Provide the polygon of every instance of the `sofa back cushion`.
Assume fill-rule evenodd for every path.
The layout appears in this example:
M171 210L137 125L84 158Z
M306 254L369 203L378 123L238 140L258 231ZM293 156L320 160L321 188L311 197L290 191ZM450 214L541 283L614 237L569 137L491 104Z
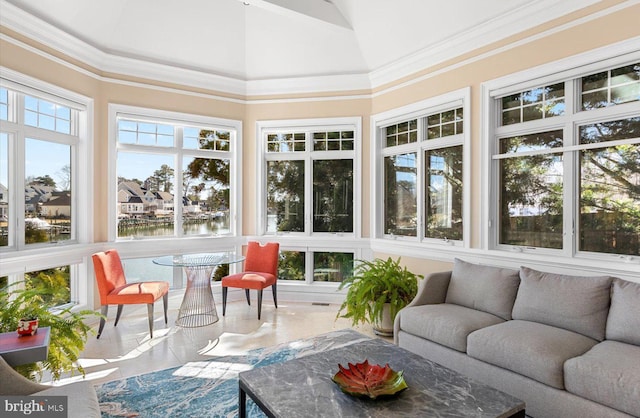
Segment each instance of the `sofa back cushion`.
M520 280L517 270L506 269L469 263L459 259L455 259L445 302L463 306L492 314L506 320L510 320L512 310Z
M640 346L640 283L635 283L615 278L613 284L611 303L606 328L606 339L623 342Z
M526 267L521 267L520 272L521 282L513 309L513 319L533 321L565 329L602 341L605 336L605 330L610 300L610 291L613 278L608 276L588 277L564 275L537 271Z

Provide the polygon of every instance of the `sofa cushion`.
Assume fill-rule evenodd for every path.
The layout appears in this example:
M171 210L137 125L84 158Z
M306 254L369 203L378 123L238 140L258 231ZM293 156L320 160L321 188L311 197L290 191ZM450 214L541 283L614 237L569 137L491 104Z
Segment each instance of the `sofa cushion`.
M615 341L605 341L598 344L582 356L570 359L564 364L565 377L566 390L577 395L628 413L637 416L640 412L640 347Z
M510 320L512 310L520 280L517 270L506 269L469 263L459 259L455 259L445 303L451 303L493 314L506 320Z
M538 322L576 332L600 341L605 338L605 330L610 300L610 289L613 278L607 276L591 277L572 276L541 272L521 266L520 274L521 282L513 309L512 317L516 319Z
M400 329L404 331L461 352L466 352L467 346L467 336L472 332L481 328L503 322L501 318L494 315L453 304L434 304L403 308L400 320Z
M67 405L68 409L66 417L70 418L79 418L102 417L96 392L92 384L85 381L59 386L55 386L39 392L33 393L33 396L67 396Z
M613 340L638 345L640 346L640 283L634 283L619 279L614 279L611 300L611 305L608 316L606 328L606 336L607 340Z
M559 389L564 389L563 366L566 360L585 353L598 343L593 339L567 330L529 321L512 320L473 332L469 335L467 343L467 352L469 356L514 372Z

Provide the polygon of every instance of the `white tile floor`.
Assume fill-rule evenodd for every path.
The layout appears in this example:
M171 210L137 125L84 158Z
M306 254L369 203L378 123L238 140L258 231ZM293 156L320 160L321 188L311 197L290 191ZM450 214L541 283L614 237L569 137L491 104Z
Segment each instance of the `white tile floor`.
M153 339L149 339L146 305L125 306L118 326L114 328L115 306L111 307L101 339L96 339L95 335L90 337L82 354L80 364L85 368L86 378L96 384L180 365L190 361L206 359L215 356L239 354L258 347L264 347L345 328L352 328L371 337L375 336L370 325L351 327L351 321L343 318L335 320L339 306L280 301L276 310L270 298L264 298L261 321L257 319L257 308L254 300L249 307L245 301L228 303L226 317L222 316L221 304L218 300L218 313L220 320L212 325L196 328L182 328L174 325L183 292L178 291L170 293L168 325L164 324L161 301L156 303ZM67 383L81 377L75 376L55 383Z

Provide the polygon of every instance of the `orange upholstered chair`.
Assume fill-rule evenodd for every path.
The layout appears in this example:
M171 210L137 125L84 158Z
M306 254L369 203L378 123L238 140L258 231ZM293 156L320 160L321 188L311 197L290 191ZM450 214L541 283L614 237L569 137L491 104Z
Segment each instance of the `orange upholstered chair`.
M147 304L150 337L153 337L153 313L155 301L163 297L165 323L168 323L167 312L169 283L165 281L156 281L127 283L119 254L115 249L103 252L99 252L92 255L95 274L100 295L100 302L102 306L101 313L105 316L101 319L97 338L100 338L104 327L109 305L119 305L114 325L116 327L122 312L123 304Z
M269 286L272 287L273 298L276 309L277 307L277 278L279 255L279 243L268 243L263 246L257 242L249 242L244 263L244 271L224 277L221 283L222 287L223 305L223 317L226 312L227 291L229 287L240 288L245 289L246 299L250 306L249 290L253 289L258 291L258 320L261 316L261 312L263 289Z

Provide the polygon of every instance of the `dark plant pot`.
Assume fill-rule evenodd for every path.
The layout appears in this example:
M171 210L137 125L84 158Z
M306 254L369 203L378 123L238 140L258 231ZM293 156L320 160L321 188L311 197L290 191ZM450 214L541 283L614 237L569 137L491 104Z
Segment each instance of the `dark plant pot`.
M24 336L33 335L37 332L38 324L38 319L29 319L23 318L18 321L18 327L17 332L19 336Z

